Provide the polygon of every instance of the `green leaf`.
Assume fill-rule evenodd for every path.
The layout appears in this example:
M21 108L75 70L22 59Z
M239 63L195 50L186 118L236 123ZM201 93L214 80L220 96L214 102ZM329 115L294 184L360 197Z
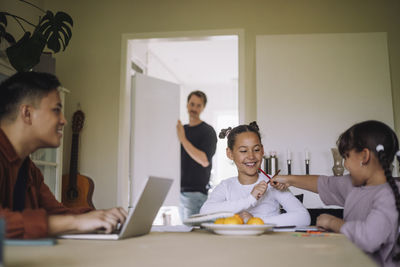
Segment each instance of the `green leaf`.
M5 12L0 12L0 23L5 24L3 25L7 26L7 20Z
M4 35L5 40L10 44L11 44L11 45L16 43L15 39L14 38L12 35L6 32Z
M56 13L55 18L55 19L60 21L64 21L70 24L72 28L73 24L73 21L71 17L66 13L61 11L60 11Z
M32 36L30 32L26 32L22 38L15 44L6 49L7 56L12 66L19 72L24 71L28 71L40 62L40 57L46 44L46 38L42 34L38 32L34 32Z
M50 46L52 50L56 53L60 51L60 47L61 47L58 37L55 34L51 34L47 42L47 45L50 49Z
M3 38L10 44L15 44L16 42L14 37L5 30L7 29L0 24L0 43Z
M8 33L6 29L7 25L7 20L4 12L0 12L0 44L3 39L4 39L10 44L15 44L16 42L14 37L9 33Z
M65 50L66 46L68 45L70 40L72 36L71 28L73 25L73 21L71 17L67 14L63 12L57 12L54 16L51 11L47 11L45 16L40 20L39 24L35 30L39 32L46 38L47 42L47 47L55 53L59 52L61 49Z

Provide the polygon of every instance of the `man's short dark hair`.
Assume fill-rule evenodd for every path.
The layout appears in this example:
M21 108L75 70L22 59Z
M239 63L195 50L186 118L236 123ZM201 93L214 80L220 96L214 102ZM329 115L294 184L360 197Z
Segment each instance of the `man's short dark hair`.
M205 93L199 90L198 90L191 92L188 96L187 101L188 103L192 95L194 95L202 99L205 107L207 102L207 97Z
M60 83L56 76L48 73L32 72L19 72L8 78L0 84L0 121L7 117L12 118L16 113L20 104L26 99L34 103L46 96L52 91L57 89L60 85Z

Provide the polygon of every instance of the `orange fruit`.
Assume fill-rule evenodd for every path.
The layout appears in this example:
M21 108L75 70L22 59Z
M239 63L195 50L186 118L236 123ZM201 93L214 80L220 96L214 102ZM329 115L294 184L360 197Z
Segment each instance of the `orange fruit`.
M264 222L261 218L257 217L254 217L250 218L247 222L247 224L252 225L263 225L264 223Z
M216 219L214 223L217 224L224 224L225 218L220 218Z
M224 224L243 224L241 219L240 219L236 216L233 216L225 218Z
M234 214L234 217L238 218L240 220L241 224L244 224L244 222L242 218L241 218L239 214Z

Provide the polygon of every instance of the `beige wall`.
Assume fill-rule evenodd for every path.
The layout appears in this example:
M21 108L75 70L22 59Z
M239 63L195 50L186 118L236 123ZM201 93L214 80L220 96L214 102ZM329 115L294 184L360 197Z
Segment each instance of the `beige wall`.
M0 11L8 12L11 14L19 16L34 24L38 22L40 14L44 14L40 10L28 4L19 1L11 0L2 0L0 3ZM7 31L13 34L14 37L18 40L25 33L21 28L11 17L7 16L8 25L7 27ZM40 8L43 8L43 0L34 0L30 2ZM33 28L27 24L22 23L24 28L28 31L32 32Z
M86 116L85 126L81 134L79 170L95 180L95 204L99 209L116 205L117 177L118 126L121 53L121 33L133 33L206 30L217 29L245 29L245 105L245 121L256 120L255 59L255 36L259 34L326 33L351 32L388 32L388 40L396 130L400 132L400 2L396 0L391 1L377 0L258 0L124 0L68 0L44 0L45 7L54 11L62 10L70 14L74 20L73 37L70 45L65 52L57 55L57 73L64 86L72 91L66 100L66 115L69 120L79 101ZM65 144L66 171L69 165L69 149L71 134L70 127L67 126Z

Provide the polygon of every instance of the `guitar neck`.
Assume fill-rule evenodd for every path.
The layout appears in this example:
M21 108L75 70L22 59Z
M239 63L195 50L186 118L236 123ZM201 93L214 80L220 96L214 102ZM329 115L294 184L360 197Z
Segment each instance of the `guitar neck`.
M78 155L79 137L79 133L73 133L72 136L71 152L70 165L70 186L74 188L76 188L76 182L77 178L76 177L78 173Z

